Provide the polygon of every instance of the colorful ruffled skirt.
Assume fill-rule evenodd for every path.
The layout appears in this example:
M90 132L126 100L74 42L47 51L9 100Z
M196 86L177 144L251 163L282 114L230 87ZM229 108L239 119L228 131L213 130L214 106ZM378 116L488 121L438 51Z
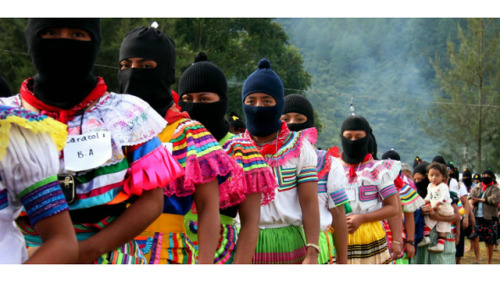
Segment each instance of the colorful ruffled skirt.
M161 214L141 235L135 238L139 245L146 259L148 264L196 264L194 247L186 235L186 231L184 225L184 216L171 214Z
M319 235L319 239L318 244L320 247L320 252L318 255L318 263L321 264L333 264L335 261L335 251L333 235L334 229L330 226L328 226L325 230L320 232Z
M380 221L376 221L374 222L364 223L352 234L348 233L348 250L347 254L348 264L387 264L391 262L390 254L387 245L386 234Z
M305 237L302 227L301 226L290 226L278 228L260 229L255 253L252 260L252 264L298 264L302 263L306 256Z

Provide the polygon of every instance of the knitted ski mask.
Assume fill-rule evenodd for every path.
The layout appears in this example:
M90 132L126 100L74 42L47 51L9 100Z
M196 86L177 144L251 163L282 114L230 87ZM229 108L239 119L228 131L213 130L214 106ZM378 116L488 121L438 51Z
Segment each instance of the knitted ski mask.
M134 95L142 99L151 105L158 113L164 117L167 110L174 104L170 87L175 81L175 44L172 40L159 30L153 27L140 27L129 32L124 38L121 45L119 55L119 62L125 59L132 58L142 58L150 60L154 60L157 64L156 68L131 68L118 71L118 80L120 93L125 93Z
M281 127L281 119L280 121L284 106L284 88L282 82L277 74L271 69L271 65L269 60L262 58L258 64L258 69L247 78L243 86L242 95L243 108L246 121L247 129L251 135L259 137L265 137L279 131ZM269 107L261 107L246 105L244 102L246 97L253 93L264 93L272 96L276 101L276 105Z
M427 188L430 182L427 176L427 171L426 167L430 164L426 162L421 162L416 166L414 167L413 174L419 173L423 175L424 179L420 181L414 183L417 189L418 194L423 198L425 198L427 194Z
M341 127L341 132L340 136L342 144L343 149L342 158L346 163L350 164L354 164L362 162L365 156L369 153L368 146L369 140L369 136L372 130L368 122L364 117L357 115L352 115L345 119ZM350 140L344 137L343 134L347 130L361 130L366 132L366 136L363 138L355 140Z
M229 125L225 118L225 114L227 106L227 80L222 70L214 64L208 61L207 55L202 52L197 55L193 64L184 71L179 81L178 93L180 97L179 104L182 110L188 112L191 118L200 122L206 127L217 140L221 140L229 131ZM183 102L182 95L190 93L198 93L200 92L210 92L218 94L220 100L213 103L201 103Z
M384 160L387 159L395 160L399 161L401 160L400 156L398 152L392 149L383 154L381 158Z
M38 72L34 77L33 91L36 98L47 104L59 107L64 109L68 109L76 105L86 97L93 89L97 83L96 77L90 73L96 59L101 42L100 19L94 18L90 19L80 18L36 18L34 19L29 19L25 34L29 52L33 62ZM40 32L47 28L64 28L79 28L89 32L92 39L91 41L83 41L68 39L41 39Z
M292 131L299 131L308 128L314 127L314 113L313 108L310 102L304 97L298 94L291 94L286 96L285 95L283 114L292 113L298 113L303 115L307 117L306 122L302 123L287 123L288 128Z
M462 174L462 181L466 186L469 190L472 185L472 176L471 172L467 169L464 169L463 173Z
M490 170L485 170L480 174L483 175L489 175L489 177L485 177L483 176L482 175L481 180L484 185L489 185L496 181L495 176L495 174Z

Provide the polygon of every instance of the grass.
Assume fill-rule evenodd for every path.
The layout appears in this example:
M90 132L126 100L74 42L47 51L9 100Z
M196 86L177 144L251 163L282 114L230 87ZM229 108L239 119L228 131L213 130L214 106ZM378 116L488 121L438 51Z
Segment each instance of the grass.
M465 251L464 255L461 260L461 264L473 264L475 261L475 257L473 249L472 251L471 249L468 253L467 250L470 246L470 240L466 239L465 240ZM487 264L487 250L484 242L479 242L480 248L480 263L483 264ZM495 264L500 264L500 250L498 251L494 251L493 254L492 263Z

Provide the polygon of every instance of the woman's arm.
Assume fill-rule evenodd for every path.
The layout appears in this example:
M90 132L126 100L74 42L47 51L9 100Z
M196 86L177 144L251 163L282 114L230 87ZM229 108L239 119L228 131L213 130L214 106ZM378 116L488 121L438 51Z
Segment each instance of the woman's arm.
M369 222L377 221L381 221L381 220L390 218L397 215L400 209L398 211L399 203L399 196L396 194L394 194L384 199L383 203L383 207L375 211L369 213L352 215L347 217L348 232L352 234L358 229L361 224ZM401 231L401 227L399 230ZM399 224L402 225L402 223Z
M78 244L68 210L58 214L48 217L37 222L34 227L39 233L43 243L30 257L25 263L30 264L40 264L53 263L57 264L68 263L76 263L78 259Z
M335 255L336 260L336 264L347 264L347 248L348 240L347 223L343 204L341 205L330 209L330 213L332 214L332 226L334 229L333 235L336 254Z
M466 195L465 195L460 198L460 199L463 205L465 212L465 216L463 220L463 229L466 229L468 226L470 222L469 216L470 212L470 207L469 202Z
M407 241L411 241L407 243L405 243L407 258L413 258L415 255L415 250L413 242L414 240L415 234L415 227L414 212L405 212L404 215L404 224L406 233Z
M79 263L91 263L100 256L108 252L112 251L133 239L143 231L161 214L163 207L163 189L158 188L142 192L144 193L134 202L115 220L108 226L89 238L79 242Z
M428 210L428 214L430 218L437 221L454 222L459 222L460 220L460 216L457 205L456 204L452 204L452 206L454 209L454 214L450 216L442 216L440 215L432 209ZM458 228L460 226L459 224Z
M203 184L196 185L196 190L194 194L194 200L198 214L198 238L199 252L198 263L203 264L213 264L216 249L218 244L221 225L220 223L219 202L219 192L217 178L211 181Z
M259 232L260 213L261 195L260 193L253 193L246 196L246 199L239 205L239 212L241 223L241 228L239 234L235 255L233 263L236 264L251 264L257 243Z
M317 182L309 181L311 182L303 182L298 184L298 193L299 201L302 213L303 225L304 230L307 243L318 244L319 236L320 223L319 216L319 209L317 191ZM305 259L303 263L316 264L318 263L318 253L316 249L312 248L307 248L307 254Z

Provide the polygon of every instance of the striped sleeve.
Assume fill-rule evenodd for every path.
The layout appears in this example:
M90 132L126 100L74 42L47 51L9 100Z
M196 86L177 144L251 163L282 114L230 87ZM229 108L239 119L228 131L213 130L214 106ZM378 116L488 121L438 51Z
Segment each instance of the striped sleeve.
M56 176L51 176L30 186L21 192L18 196L25 208L31 223L33 226L39 221L64 211L69 210L69 208Z
M316 167L309 167L307 168L303 168L297 176L297 184L298 184L306 182L313 182L311 181L317 182L318 180Z

